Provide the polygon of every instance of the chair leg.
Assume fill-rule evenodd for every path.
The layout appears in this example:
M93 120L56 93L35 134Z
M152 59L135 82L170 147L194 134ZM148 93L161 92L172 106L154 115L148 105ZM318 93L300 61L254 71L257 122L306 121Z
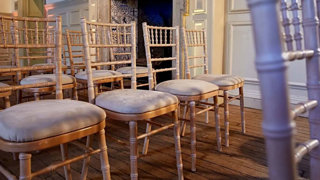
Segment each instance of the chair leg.
M214 102L215 110L214 108L215 118L216 133L217 147L218 151L222 152L221 139L220 126L219 111L218 96L214 96Z
M99 93L99 90L98 85L94 85L94 89L95 95L96 97Z
M229 100L228 96L228 92L226 91L224 91L224 118L225 134L225 146L228 147L229 147L229 113L228 98Z
M148 151L149 143L150 139L148 135L146 138L145 136L144 143L144 144L142 152L143 155L146 155ZM153 126L149 123L147 123L146 126L146 133L149 133L151 131L152 127Z
M124 84L123 80L124 79L120 80L120 89L124 89Z
M138 178L137 158L138 153L137 150L138 150L137 143L137 122L135 121L131 121L129 122L130 134L130 167L131 171L130 176L131 176L131 180L137 180Z
M207 123L208 125L209 121L209 111L206 111L205 114L205 123ZM208 103L209 101L208 100L210 99L206 99L205 102ZM208 108L210 106L206 105L205 108Z
M108 157L107 147L106 143L105 130L103 129L99 131L99 148L101 149L100 158L101 164L101 168L103 175L103 180L111 180L110 169L110 167Z
M196 135L195 118L195 103L194 101L190 101L189 105L190 107L190 125L191 141L191 153L192 165L191 169L194 173L196 170Z
M90 156L89 156L83 160L83 163L81 175L81 180L85 180L87 176L88 172L88 169L90 160ZM86 148L90 148L91 147L92 137L93 136L87 136L86 143Z
M31 154L24 153L20 153L19 155L20 167L20 173L19 180L31 180Z
M74 87L72 89L72 96L73 100L78 100L77 86L77 84L74 84Z
M40 93L34 93L34 95L35 101L39 101L40 99Z
M185 136L186 126L186 121L182 121L181 130L181 135L182 137ZM186 106L184 107L183 118L183 119L187 119L186 118L189 108L188 102L187 101L185 102Z
M22 102L22 90L17 90L16 93L16 97L17 95L16 99L16 103L19 104Z
M60 146L62 158L62 161L64 161L68 159L68 144L61 144ZM65 179L68 180L72 180L71 169L70 164L68 164L64 166Z
M6 96L5 98L4 96L5 108L9 108L10 106L10 100L9 96Z
M183 174L183 167L181 151L180 134L180 126L178 118L178 113L181 113L177 110L176 109L173 113L174 126L174 130L175 146L176 158L176 162L178 174L178 178L179 180L183 180L184 179Z
M242 133L245 134L246 132L245 122L244 113L244 98L243 87L241 87L239 88L240 100L240 105L241 117Z

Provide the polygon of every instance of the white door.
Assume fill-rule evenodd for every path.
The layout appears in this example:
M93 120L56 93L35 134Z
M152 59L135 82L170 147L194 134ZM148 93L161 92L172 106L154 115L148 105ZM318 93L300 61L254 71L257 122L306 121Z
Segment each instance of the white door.
M68 29L81 31L80 24L80 18L82 17L89 18L89 9L88 0L78 0L76 1L52 1L56 3L51 4L47 4L46 7L48 10L48 16L61 16L62 18L62 25L63 29Z
M250 18L250 14L247 5L246 0L227 0L226 25L225 32L226 36L225 41L225 61L224 72L230 74L238 75L244 77L245 79L244 93L246 98L245 105L251 107L256 108L260 108L260 96L259 83L256 71L254 62L255 52L253 41L252 26ZM300 102L306 100L305 76L303 75L305 70L304 62L301 62L290 65L288 70L289 74L289 86L291 93L291 98L290 96L291 103L295 103Z
M186 17L186 29L205 29L207 34L208 55L209 73L218 74L222 74L223 48L224 26L224 21L225 13L224 15L225 0L190 0L189 3L190 10L189 11L189 16ZM197 55L197 51L201 51L200 49L198 50L196 49L189 52L190 55ZM195 75L201 72L201 70L194 69L191 75Z

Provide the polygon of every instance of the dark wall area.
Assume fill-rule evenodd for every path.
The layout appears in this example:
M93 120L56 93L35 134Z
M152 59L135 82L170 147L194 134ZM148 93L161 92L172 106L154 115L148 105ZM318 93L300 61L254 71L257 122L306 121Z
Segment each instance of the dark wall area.
M165 26L172 27L172 15L173 13L172 0L138 0L138 25L139 23L138 30L138 57L142 59L145 58L145 53L143 35L142 26L141 26L143 22L147 22L148 25L159 26ZM172 52L171 48L153 48L151 50L154 57L166 57L171 56ZM165 80L171 79L171 72L166 72L157 74L157 82L161 82ZM164 62L153 64L154 68L159 68L159 67L163 68L172 66L170 61L168 62Z

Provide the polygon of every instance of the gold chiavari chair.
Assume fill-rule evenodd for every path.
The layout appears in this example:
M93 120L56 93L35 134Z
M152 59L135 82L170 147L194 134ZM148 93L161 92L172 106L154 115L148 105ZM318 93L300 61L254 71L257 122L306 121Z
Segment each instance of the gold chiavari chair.
M228 147L229 145L229 102L236 100L240 100L240 104L241 122L242 133L245 133L244 105L244 96L243 91L244 79L238 76L225 74L219 75L209 74L208 68L208 64L207 43L206 34L205 30L187 30L184 28L182 28L183 36L183 43L185 58L185 70L186 78L191 79L196 79L206 81L214 84L218 86L221 91L223 91L224 109L224 115L225 137L225 146ZM196 68L202 68L202 73L191 77L191 70ZM228 91L232 90L238 90L239 95L235 96L229 96ZM197 51L197 54L193 56L188 55L191 48ZM184 135L185 123L182 128L182 133Z
M88 92L89 102L97 105L105 110L109 118L130 123L129 124L130 142L130 167L131 171L130 175L132 180L138 179L138 170L137 163L138 153L137 140L142 139L174 126L174 131L176 155L176 163L178 171L178 179L183 179L183 169L181 153L178 114L178 99L174 96L167 93L136 89L136 35L135 31L136 27L135 22L128 24L89 23L83 18L81 22L83 37L84 50L86 62L86 69L88 80ZM94 88L94 80L91 66L98 63L91 62L90 53L90 48L100 48L104 49L113 48L125 48L123 47L130 48L131 53L130 58L126 63L131 65L131 70L132 74L121 74L120 77L131 77L131 89L120 89L101 93L95 97ZM163 115L168 113L172 113L173 123L144 134L138 135L137 123L146 120ZM120 37L118 39L123 39L123 41L104 41L113 33ZM117 65L119 61L115 61L110 64L110 62L99 63L102 65ZM102 41L92 41L92 37L100 37Z
M13 58L15 62L15 67L32 66L34 69L29 70L27 74L31 74L32 75L23 78L22 75L25 71L17 72L16 76L16 80L18 84L24 85L40 83L45 82L51 82L55 81L55 75L51 73L49 74L32 74L37 71L42 73L49 71L53 72L54 70L53 57L54 51L54 46L50 47L47 47L46 44L52 44L54 37L54 29L45 21L38 21L38 19L34 19L34 21L28 21L16 23L11 26L12 38L13 43L18 47L13 49ZM22 98L22 91L33 94L36 100L40 100L40 94L45 93L50 93L54 92L54 86L52 87L46 87L28 88L24 89L18 93L18 102L21 102ZM62 85L63 90L72 89L72 98L77 100L77 93L76 88L77 84L75 78L62 73ZM6 21L6 18L2 18L0 21ZM19 47L19 44L26 44L22 47ZM44 60L47 63L42 64ZM30 45L31 49L28 45Z
M121 90L124 88L123 83L123 76L116 77L117 75L121 75L121 73L114 70L115 64L120 65L125 65L129 60L122 60L115 62L108 61L108 50L102 48L98 48L94 49L92 47L90 51L90 55L91 61L96 63L95 69L93 71L93 75L95 87L95 93L101 92L101 85L105 83L110 83L119 82ZM85 69L85 64L84 59L82 37L81 32L79 31L66 30L67 44L69 57L71 68L71 72L76 78L78 83L85 86L87 83L88 79L87 75L85 71L80 71ZM89 40L95 43L107 43L109 40L108 35L103 38L102 40L100 36L93 37ZM97 34L94 30L90 30L90 33ZM114 33L120 33L119 31Z
M72 100L63 100L62 69L61 59L62 35L62 29L61 16L55 19L43 18L0 17L0 19L6 19L10 21L13 29L12 33L14 38L16 25L20 23L37 22L44 22L50 25L54 29L54 40L45 43L31 44L26 44L24 41L14 42L0 34L0 48L11 48L17 51L21 48L53 48L53 61L55 68L55 82L41 82L33 84L19 85L15 85L4 87L0 87L0 92L12 91L27 88L49 86L55 86L56 100L44 100L28 102L12 106L0 112L0 150L7 152L19 153L20 171L19 179L30 180L36 176L46 173L61 167L64 167L66 179L71 179L71 174L70 163L85 159L81 178L86 179L88 164L87 164L89 156L100 153L101 163L101 167L103 174L103 179L110 179L110 170L109 166L105 135L105 119L106 115L103 110L89 103ZM56 146L60 145L62 156L62 162L57 162L35 172L31 172L31 152L38 151ZM72 141L85 137L89 141L94 134L97 134L99 138L99 149L93 149L89 146L90 142L83 146L85 150L83 154L75 157L68 157L67 144ZM26 70L43 70L51 68L41 67L23 66L25 67L7 68L0 69L0 73L13 72L20 72ZM0 166L0 170L7 179L16 179L15 175L6 170L5 164Z
M148 89L162 92L166 92L175 95L182 102L188 102L184 104L190 108L190 119L182 118L185 121L190 121L191 141L191 145L192 171L196 171L196 138L195 115L211 110L215 111L216 130L217 146L219 151L222 151L221 142L219 121L218 108L218 98L219 88L214 84L199 80L179 79L179 27L163 27L149 26L145 23L143 23L144 42L145 42L146 57L149 70L149 81L150 85ZM162 82L155 85L153 78L153 73L170 72L175 71L175 79ZM172 57L168 57L154 58L152 53L151 48L164 48L169 46L173 51ZM152 63L161 61L172 61L172 67L168 68L163 68L153 69ZM196 112L196 103L203 103L199 101L213 98L214 104L206 103L209 107ZM145 148L148 148L148 140L146 137L145 142ZM147 124L147 133L151 128L151 124ZM145 149L144 152L148 152Z

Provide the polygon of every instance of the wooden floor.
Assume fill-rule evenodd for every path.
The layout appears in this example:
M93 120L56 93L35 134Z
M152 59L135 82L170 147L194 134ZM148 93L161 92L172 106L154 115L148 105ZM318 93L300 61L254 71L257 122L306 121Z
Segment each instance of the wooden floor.
M261 124L262 115L260 110L250 109L245 109L245 113L247 129L247 134L241 134L240 129L239 106L231 106L230 111L230 147L223 146L223 152L218 152L216 147L215 132L213 114L211 114L211 120L208 124L204 123L204 115L198 116L197 131L197 172L191 172L190 143L190 135L188 130L185 137L181 138L185 179L199 180L210 179L268 179L267 163L264 151L264 140L262 136ZM138 163L139 179L177 179L173 134L173 129L168 130L151 137L149 153L145 156L140 156ZM128 124L115 121L108 121L106 132L109 157L111 168L111 175L112 179L129 179L129 158L128 135ZM59 148L54 148L38 152L33 154L32 169L36 170L43 167L49 163L61 160ZM307 140L309 135L307 118L297 118L297 142ZM11 172L18 174L19 170L18 161L12 160L12 155L9 153L0 152L0 164L7 166ZM91 160L90 165L88 179L101 179L99 156L94 156ZM50 174L43 175L36 179L64 179L63 169L60 169ZM309 174L308 156L299 165L299 174L307 178ZM76 180L80 178L80 174L82 162L71 164L73 177ZM69 149L71 155L76 155L82 152L76 146L71 144ZM224 133L222 108L220 108L220 113L222 128L222 134ZM139 132L143 132L146 125L142 122L139 126ZM158 118L159 122L168 122L168 117L164 117ZM140 153L143 143L141 140L139 146ZM95 141L93 146L97 148L97 142ZM5 179L1 174L0 179Z

